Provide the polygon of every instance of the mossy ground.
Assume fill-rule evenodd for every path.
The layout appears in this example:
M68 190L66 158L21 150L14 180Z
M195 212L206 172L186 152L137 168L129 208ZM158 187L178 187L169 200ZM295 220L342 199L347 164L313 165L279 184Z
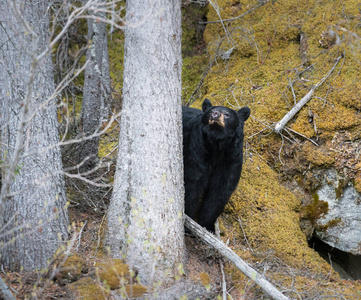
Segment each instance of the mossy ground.
M266 274L289 288L292 284L301 294L307 290L310 298L320 292L325 295L343 294L353 298L360 296L360 284L356 282L343 282L334 272L330 273L330 266L314 251L308 246L306 237L300 228L300 218L310 218L312 222L328 210L321 201L310 201L303 208L304 199L296 198L295 194L281 185L282 180L294 181L307 192L312 193L317 187L316 179L312 177L312 170L333 167L346 173L353 181L355 187L361 190L361 175L359 147L361 136L361 98L357 95L360 88L361 60L360 49L361 24L360 5L359 1L285 1L269 1L245 15L261 1L217 0L218 12L210 6L207 15L207 21L218 21L222 16L224 27L220 22L207 24L204 35L209 61L216 61L205 78L200 97L192 106L199 108L204 98L208 98L216 105L223 105L235 108L247 105L252 109L251 117L245 124L245 161L239 186L226 209L221 226L232 245L240 256L275 269ZM272 131L275 124L324 77L333 69L324 83L316 89L312 98L286 125L290 129L281 136ZM240 291L256 298L256 291L247 286L240 273L231 266L227 269L233 277ZM232 21L226 20L246 14ZM308 42L301 41L301 35Z

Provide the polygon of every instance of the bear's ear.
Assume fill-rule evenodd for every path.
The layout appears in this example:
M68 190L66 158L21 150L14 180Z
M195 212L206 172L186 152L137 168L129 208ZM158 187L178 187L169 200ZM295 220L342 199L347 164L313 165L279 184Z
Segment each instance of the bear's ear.
M203 103L202 106L202 111L204 112L211 108L212 106L211 102L210 100L206 98Z
M245 122L248 119L250 115L250 109L247 107L242 107L237 113L241 121Z

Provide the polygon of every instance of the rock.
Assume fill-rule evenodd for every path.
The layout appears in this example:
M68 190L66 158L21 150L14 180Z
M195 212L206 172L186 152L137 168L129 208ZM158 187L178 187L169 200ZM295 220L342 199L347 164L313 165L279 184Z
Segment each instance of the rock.
M315 232L318 238L331 246L343 251L358 255L361 255L361 195L347 178L342 177L335 169L329 169L324 171L322 176L320 176L320 187L317 192L319 199L328 203L328 212L318 220Z

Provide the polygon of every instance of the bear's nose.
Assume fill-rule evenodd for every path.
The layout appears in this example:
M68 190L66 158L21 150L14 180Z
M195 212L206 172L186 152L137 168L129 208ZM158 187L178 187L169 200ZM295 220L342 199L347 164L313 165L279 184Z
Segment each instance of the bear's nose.
M222 114L218 111L212 111L211 116L213 119L216 119L220 117L221 115Z

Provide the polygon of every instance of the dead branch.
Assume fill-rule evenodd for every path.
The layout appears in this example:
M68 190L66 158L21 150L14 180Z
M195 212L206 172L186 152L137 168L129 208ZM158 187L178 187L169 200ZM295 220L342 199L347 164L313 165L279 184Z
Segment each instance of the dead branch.
M231 262L243 273L262 288L264 291L266 293L274 299L281 300L285 300L290 299L284 295L271 283L262 275L252 268L235 253L220 240L203 228L189 217L185 215L185 224L186 228L190 230L195 236L199 238L203 241L217 250L222 256L226 258Z
M307 61L308 47L308 37L305 32L301 32L300 35L300 56L302 63L305 63Z
M223 24L223 22L228 22L233 21L237 19L241 18L250 13L256 9L264 5L270 1L271 0L265 0L258 5L252 8L246 12L241 15L238 16L233 18L227 19L222 19L215 21L199 22L201 24L221 23ZM211 5L213 6L212 2L210 0Z
M344 56L342 53L336 60L336 61L334 65L328 73L314 86L311 89L291 110L281 119L281 121L276 124L275 129L274 127L275 132L280 133L291 118L293 118L296 113L311 99L313 95L315 90L324 83L324 82L331 74L336 67L339 62Z

